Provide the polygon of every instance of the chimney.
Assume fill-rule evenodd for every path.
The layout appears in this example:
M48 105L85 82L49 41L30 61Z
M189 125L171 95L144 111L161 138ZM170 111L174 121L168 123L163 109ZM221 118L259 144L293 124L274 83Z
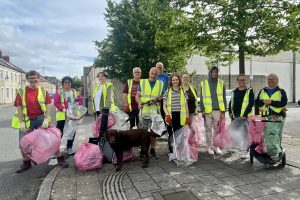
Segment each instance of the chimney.
M10 57L6 55L1 57L3 58L2 59L6 60L5 61L9 63L10 61Z

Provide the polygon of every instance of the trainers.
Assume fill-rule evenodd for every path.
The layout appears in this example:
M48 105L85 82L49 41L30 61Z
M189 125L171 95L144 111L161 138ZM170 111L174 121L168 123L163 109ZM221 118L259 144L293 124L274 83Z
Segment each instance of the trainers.
M74 155L75 153L72 148L67 148L66 151L69 155Z
M30 169L31 167L31 161L29 160L23 160L23 162L20 167L20 169L16 170L16 173L22 173Z
M214 151L212 147L211 146L207 149L207 153L210 155L214 155Z
M214 150L214 151L217 155L221 155L222 153L222 152L219 147L215 147Z
M65 161L64 156L59 156L61 157L57 157L57 159L58 165L62 167L63 168L65 168L69 166L67 162Z
M168 156L169 157L169 161L177 160L176 159L176 155L173 153L169 153Z
M151 157L155 159L158 159L158 157L154 149L151 149L150 152Z
M240 157L243 159L248 159L250 157L248 153L246 154L244 154Z
M139 161L144 161L144 156L140 154L139 159Z

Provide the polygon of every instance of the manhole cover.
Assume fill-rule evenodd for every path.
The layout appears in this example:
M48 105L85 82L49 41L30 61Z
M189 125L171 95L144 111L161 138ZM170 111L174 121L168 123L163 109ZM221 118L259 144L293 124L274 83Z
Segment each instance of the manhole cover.
M169 200L183 200L181 199L188 200L198 200L191 192L187 191L182 191L184 192L178 192L170 194L163 195L164 199Z

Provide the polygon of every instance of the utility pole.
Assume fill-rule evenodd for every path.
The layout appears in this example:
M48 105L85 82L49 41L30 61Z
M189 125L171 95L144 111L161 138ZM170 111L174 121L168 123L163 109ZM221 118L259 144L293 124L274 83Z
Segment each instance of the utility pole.
M293 83L293 103L297 102L296 101L296 53L297 52L293 51L293 71L292 69L293 75L292 81Z

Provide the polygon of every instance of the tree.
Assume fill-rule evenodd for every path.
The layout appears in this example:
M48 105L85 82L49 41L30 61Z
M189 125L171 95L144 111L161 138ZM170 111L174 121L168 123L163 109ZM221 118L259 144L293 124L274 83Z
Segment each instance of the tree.
M99 54L94 63L94 67L104 67L107 73L112 77L116 77L123 81L132 77L132 69L135 67L141 67L143 75L147 77L149 69L154 66L156 62L160 61L164 63L166 70L171 71L175 71L179 70L185 66L188 56L186 56L189 51L185 45L178 48L170 45L168 46L161 44L158 45L156 39L158 32L160 26L166 26L167 20L159 21L159 16L165 9L169 9L167 0L160 0L160 5L160 9L151 10L156 6L159 6L156 1L138 0L123 0L119 3L108 0L107 2L108 6L106 10L105 18L109 28L109 33L106 39L100 42L96 41L95 43L98 50Z
M264 56L278 53L282 50L294 50L299 47L300 27L299 28L300 17L299 4L298 6L286 0L204 0L200 1L196 0L175 0L170 3L170 7L178 12L185 13L178 16L172 27L166 33L159 35L162 37L157 41L162 41L172 43L177 42L168 40L168 34L187 35L185 42L199 51L199 53L205 56L217 56L218 60L231 62L235 55L238 54L239 62L239 69L240 73L245 73L245 54L252 55Z

